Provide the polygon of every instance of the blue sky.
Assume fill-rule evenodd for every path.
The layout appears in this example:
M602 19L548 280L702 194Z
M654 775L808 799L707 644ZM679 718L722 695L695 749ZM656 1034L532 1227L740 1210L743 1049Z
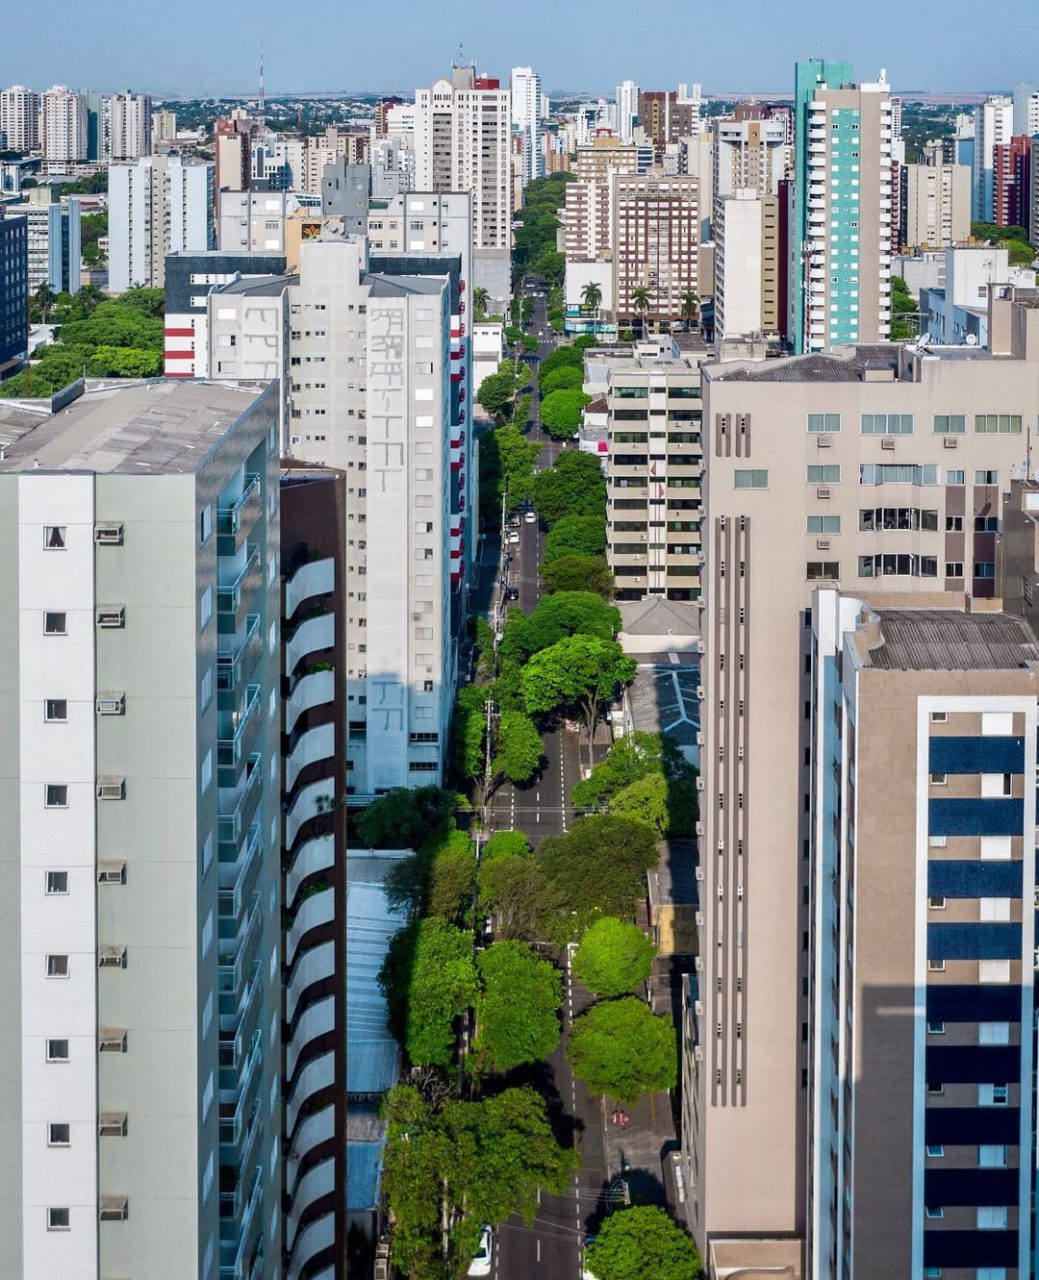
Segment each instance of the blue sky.
M540 70L546 89L609 90L624 77L655 88L700 80L707 91L789 91L794 60L815 55L850 59L863 79L872 79L884 65L894 89L981 91L1039 78L1039 3L1035 0L944 0L934 7L889 0L852 5L845 0L534 0L332 0L181 1L176 5L131 5L125 0L52 0L45 22L30 5L6 5L0 46L0 82L46 87L55 81L110 90L119 87L183 94L248 92L256 82L259 39L265 40L268 91L411 89L429 82L449 66L462 40L465 54L494 75L528 62Z

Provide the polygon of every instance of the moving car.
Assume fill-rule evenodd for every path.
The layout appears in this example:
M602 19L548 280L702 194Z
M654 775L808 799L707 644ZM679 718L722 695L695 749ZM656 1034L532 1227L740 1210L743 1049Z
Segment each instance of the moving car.
M508 535L507 540L508 544L516 544L520 542L520 536L518 530L511 530Z
M529 509L525 514L524 519L526 523L536 523L537 519L537 515L535 511Z
M471 1277L485 1277L491 1275L492 1265L492 1233L490 1225L485 1225L482 1230L478 1251L470 1265L467 1274Z
M506 591L506 599L509 601L519 601L519 589L515 586L509 586Z

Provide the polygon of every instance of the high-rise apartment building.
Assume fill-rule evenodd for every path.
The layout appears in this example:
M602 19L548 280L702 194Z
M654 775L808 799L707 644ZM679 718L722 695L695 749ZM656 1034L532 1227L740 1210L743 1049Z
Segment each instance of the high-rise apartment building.
M780 258L780 203L776 196L759 194L755 189L737 189L716 202L715 235L715 337L720 340L757 335L779 335L781 325L780 304L782 276L785 265Z
M152 141L153 145L159 142L170 142L175 140L177 135L177 119L176 112L168 109L153 111L151 118Z
M531 180L544 176L545 164L542 123L544 117L540 75L530 67L516 67L511 70L510 87L512 124L523 145L523 175L524 185Z
M614 312L628 325L647 320L657 325L677 322L687 314L686 295L697 294L700 220L699 185L697 179L679 175L669 177L656 168L644 174L614 174L612 221ZM648 308L635 306L643 289L647 291Z
M255 122L248 118L236 116L230 118L219 118L214 126L215 190L240 191L250 189L252 173L252 134Z
M5 133L7 150L26 152L36 150L39 145L39 130L40 96L36 91L21 85L16 85L0 91L0 132Z
M81 202L79 197L71 197L61 200L59 189L45 185L25 191L26 200L20 204L8 206L7 213L25 216L28 227L28 244L29 289L32 294L44 283L55 293L77 293L81 286Z
M1006 143L996 145L993 149L993 221L999 226L1020 227L1028 233L1030 226L1032 139L1026 136L1015 136Z
M616 127L621 143L630 143L633 139L635 123L638 117L640 89L634 81L626 80L616 88Z
M692 135L698 131L700 105L698 101L680 99L676 91L638 90L638 115L639 125L653 145L656 156L660 157L668 143L676 143L680 138Z
M55 85L40 96L39 141L48 170L58 171L64 166L84 161L88 154L87 115L85 97L63 85Z
M851 64L815 59L797 64L795 78L796 163L790 248L788 336L796 352L824 351L839 343L885 341L890 329L890 274L892 206L890 94L886 82L854 84Z
M1013 134L1032 136L1039 133L1039 90L1034 85L1018 84L1013 89Z
M859 1274L1025 1276L1032 1272L1033 1121L1034 801L1039 642L1023 618L936 598L935 604L826 587L814 595L810 631L811 879L809 1276L828 1277Z
M0 218L0 378L15 371L26 355L28 344L28 231L26 218L8 215Z
M629 600L655 596L676 600L697 600L700 596L701 446L700 359L706 355L706 348L699 354L635 358L610 364L606 399L608 416L606 469L608 490L607 557L615 577L617 598Z
M83 91L86 107L87 131L87 146L86 157L87 161L108 164L111 160L111 98L107 95L88 89Z
M805 1201L805 1169L818 1132L805 1130L812 1062L810 976L812 925L811 831L812 591L822 582L837 582L846 593L883 592L886 602L953 604L992 597L1002 568L1002 495L1027 456L1027 428L1039 411L1039 318L1034 292L1017 301L991 292L990 349L864 345L839 354L703 367L705 601L702 724L705 743L701 851L703 873L696 1049L685 1138L691 1221L697 1241L804 1238L821 1206ZM922 1274L905 1259L900 1274Z
M511 123L510 93L495 79L476 75L472 66L452 68L451 79L440 79L429 89L417 90L415 108L416 188L421 191L472 192L473 202L474 284L486 288L491 298L501 302L510 296L510 257L512 212L513 208L510 151Z
M715 204L738 190L753 190L764 197L778 194L779 184L786 174L790 159L790 149L786 141L786 123L782 118L722 119L714 122L713 195Z
M606 256L612 245L612 220L613 188L611 177L614 173L636 174L639 170L637 149L632 145L622 144L613 135L601 135L588 144L577 148L575 166L576 180L566 185L561 221L564 229L564 251L568 262L592 261Z
M150 154L152 150L152 119L151 100L148 95L121 91L110 99L111 159L114 163L136 161Z
M972 217L974 221L993 222L995 210L995 148L1001 144L1009 143L1013 135L1014 104L1012 99L999 95L992 95L974 109L973 168L973 196Z
M146 1274L157 1280L223 1276L273 1277L282 1275L279 868L281 859L278 443L273 389L153 382L89 393L6 448L0 467L0 518L8 620L1 680L7 714L1 742L5 824L0 857L7 946L3 1000L11 1047L0 1084L8 1175L0 1215L0 1241L7 1270L28 1280Z
M111 292L121 292L135 285L164 287L166 254L215 249L214 204L214 167L212 163L182 160L178 155L155 155L134 163L113 165L109 169L109 279Z
M964 242L970 236L971 206L971 169L967 166L946 163L941 145L929 145L924 149L924 163L906 165L900 170L901 194L900 210L901 222L900 245L910 248L931 249L944 248Z

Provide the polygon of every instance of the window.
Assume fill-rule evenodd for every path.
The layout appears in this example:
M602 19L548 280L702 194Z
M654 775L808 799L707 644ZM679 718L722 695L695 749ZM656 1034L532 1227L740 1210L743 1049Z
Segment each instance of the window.
M212 587L206 587L200 598L200 620L199 627L200 631L204 631L211 619L213 610L212 598Z
M946 484L950 486L955 486L957 487L965 485L965 472L960 469L950 469L946 471Z
M49 635L63 635L67 634L67 629L66 614L62 612L45 611L44 614L44 634Z
M998 517L992 516L979 516L974 518L973 524L974 532L998 532Z
M768 470L746 470L736 469L734 473L734 489L766 489L768 484Z
M960 414L956 415L935 415L933 421L933 429L935 434L963 434L965 430L965 415Z
M925 1210L926 1218L934 1220L944 1218L944 1212L942 1207L930 1206L926 1206Z
M978 1229L993 1229L998 1230L1005 1229L1007 1225L1007 1206L978 1206L976 1212L976 1222Z
M213 685L213 680L212 667L205 669L200 684L200 710L203 711L207 708L212 699Z
M998 471L985 469L976 469L974 473L974 484L978 486L996 486L998 483Z
M68 788L66 784L59 784L51 783L45 785L45 808L68 808Z
M941 1145L932 1145L928 1144L926 1147L926 1154L928 1158L940 1158L944 1157L944 1147Z
M947 532L961 532L963 529L963 516L947 516L945 526Z
M963 578L963 562L946 562L945 569L945 574L946 578L959 579Z
M199 523L199 535L200 545L205 545L208 541L212 534L213 524L213 509L211 504L207 504L200 512Z
M45 702L45 721L49 723L56 722L63 722L67 721L67 700L63 699L47 699Z
M46 1060L50 1063L65 1063L69 1061L69 1039L47 1039L46 1044Z
M206 753L201 762L200 775L200 794L206 794L212 782L213 770L213 764L212 751L210 748Z
M974 577L977 579L994 579L995 575L995 566L994 562L989 562L977 561L974 566Z
M906 435L913 433L913 416L906 414L862 414L861 419L861 435Z
M941 1266L927 1266L925 1269L924 1274L927 1280L941 1280L943 1273Z
M945 1034L945 1025L944 1021L935 1021L929 1020L927 1023L927 1033L933 1035L938 1035Z
M991 414L989 415L975 415L975 432L993 434L1021 434L1022 428L1022 415Z
M841 415L837 413L808 413L807 418L807 430L811 433L834 433L841 431Z
M928 908L934 910L944 910L946 907L946 898L943 896L932 895L928 897Z
M66 895L69 890L69 873L66 871L48 870L45 874L46 895Z
M901 484L926 485L933 485L938 483L938 467L932 464L919 465L886 463L888 464L860 464L860 484L867 485Z
M929 776L931 785L946 785L947 781L947 774L943 772L932 772Z
M945 711L932 711L930 714L930 721L933 723L946 723L948 719L948 713Z
M978 1152L978 1168L1007 1168L1008 1150L1006 1145L979 1145Z
M47 1231L70 1231L70 1209L66 1207L47 1207Z
M806 566L806 578L810 580L823 579L839 579L839 562L824 561L822 562L808 562Z
M48 1146L57 1147L66 1147L70 1145L70 1124L64 1122L60 1123L50 1123L48 1126Z
M52 954L46 955L46 977L51 978L67 978L69 974L69 956L65 954Z
M946 968L945 960L928 959L928 972L944 972Z
M840 516L830 516L808 515L807 520L807 533L812 534L840 534Z
M49 550L56 549L66 549L67 543L67 528L64 526L44 526L44 548Z
M806 483L815 484L835 484L840 482L841 476L841 470L839 465L807 465Z

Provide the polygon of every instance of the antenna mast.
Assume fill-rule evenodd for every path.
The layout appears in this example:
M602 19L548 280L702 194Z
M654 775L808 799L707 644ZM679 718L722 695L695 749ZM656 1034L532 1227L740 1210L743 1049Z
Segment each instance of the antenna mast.
M259 122L261 126L265 125L265 100L264 77L264 46L261 40L260 51L259 99L258 109Z

